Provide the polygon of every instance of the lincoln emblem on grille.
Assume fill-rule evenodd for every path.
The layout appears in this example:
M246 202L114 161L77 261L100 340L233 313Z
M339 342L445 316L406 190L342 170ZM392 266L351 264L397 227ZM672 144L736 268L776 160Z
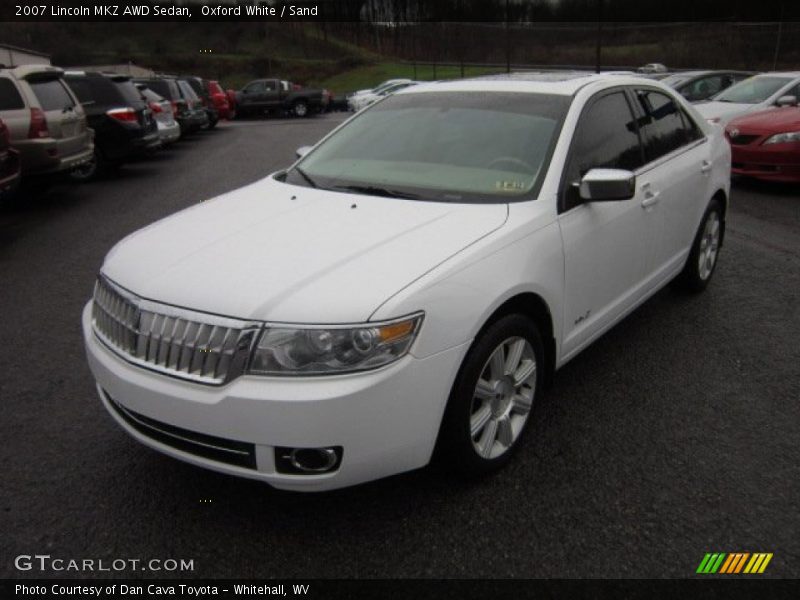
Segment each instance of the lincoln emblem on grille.
M155 371L205 384L220 385L243 374L252 345L261 327L261 323L211 315L141 299L103 277L99 277L95 292L95 304L93 314L95 333L108 347L129 362Z

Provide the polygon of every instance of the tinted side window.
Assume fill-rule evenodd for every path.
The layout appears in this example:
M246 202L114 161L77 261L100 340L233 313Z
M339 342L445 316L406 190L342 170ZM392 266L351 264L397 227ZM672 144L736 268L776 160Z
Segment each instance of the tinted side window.
M726 83L726 78L720 75L715 75L699 79L681 89L681 93L689 100L698 100L705 99L719 92L730 84L729 82Z
M15 85L11 80L4 78L0 78L0 110L15 110L25 108L25 105Z
M687 138L687 142L692 142L700 139L705 136L694 120L685 110L681 109L681 114Z
M261 81L257 81L249 84L244 88L247 92L252 93L259 93L265 91L266 87L265 82Z
M62 110L68 107L74 107L75 104L62 81L57 78L52 80L34 82L30 82L30 86L40 103L44 111Z
M565 180L565 211L581 203L577 187L571 184L580 180L582 176L592 168L613 168L634 170L644 164L637 126L632 114L630 106L624 92L620 91L603 96L590 105L582 115L574 138Z
M644 115L640 122L640 127L644 144L646 161L650 162L675 150L688 143L689 139L684 127L684 122L679 108L672 98L662 93L648 90L638 90L636 95L641 109Z

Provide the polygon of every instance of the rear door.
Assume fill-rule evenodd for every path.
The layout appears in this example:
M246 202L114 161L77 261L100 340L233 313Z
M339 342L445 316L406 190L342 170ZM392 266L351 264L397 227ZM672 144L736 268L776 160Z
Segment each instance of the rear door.
M64 157L80 152L88 147L88 138L85 115L81 106L61 77L55 77L49 74L28 77L27 82L39 103L46 118L50 137L57 140L59 154Z
M648 234L652 241L646 267L651 285L657 285L673 275L684 263L695 234L699 217L710 197L711 145L690 117L669 94L654 88L639 87L635 89L634 101L644 145L646 163L637 174L639 185L647 187L652 197L646 211L656 217L648 220Z
M587 203L580 198L578 187L581 178L592 168L613 168L634 171L645 163L636 121L632 112L629 95L624 88L614 88L599 93L587 103L579 120L565 168L559 199L559 220L565 256L564 342L562 358L566 360L608 328L639 299L650 245L648 220L650 216L642 206L648 192L637 184L635 197L627 200Z
M262 80L250 82L243 88L241 96L241 104L246 107L251 108L264 108L266 100L265 96L266 86L266 82Z

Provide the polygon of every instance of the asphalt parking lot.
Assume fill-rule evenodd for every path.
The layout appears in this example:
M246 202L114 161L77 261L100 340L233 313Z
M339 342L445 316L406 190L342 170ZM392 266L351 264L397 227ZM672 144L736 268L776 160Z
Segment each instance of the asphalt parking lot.
M532 431L509 468L490 479L468 485L428 469L353 488L320 495L297 495L192 467L142 447L118 428L100 405L83 353L79 317L105 253L125 234L198 201L237 188L291 162L295 148L316 141L344 117L331 115L306 120L280 119L226 123L147 160L126 166L117 177L81 186L61 185L0 211L0 387L3 481L0 491L0 576L9 577L81 574L18 572L12 563L18 554L45 554L65 558L193 558L195 572L167 575L198 577L682 577L692 575L706 552L774 552L765 576L799 577L800 573L800 188L741 182L734 189L726 241L714 281L703 295L687 296L666 288L559 372L553 387L536 408ZM165 574L121 572L121 576L157 576Z

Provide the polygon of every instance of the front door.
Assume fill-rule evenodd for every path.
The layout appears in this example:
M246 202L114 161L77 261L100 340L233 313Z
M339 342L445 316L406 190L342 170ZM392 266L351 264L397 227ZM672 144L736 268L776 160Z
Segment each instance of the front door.
M644 163L638 128L631 109L630 98L623 88L601 92L589 102L579 120L567 162L559 202L559 220L565 257L564 341L562 347L562 360L567 360L611 325L640 297L641 284L645 276L646 261L651 241L648 236L648 221L650 215L642 204L646 205L649 191L637 184L635 198L608 202L586 202L580 199L577 185L581 177L592 168L614 168L634 171Z

